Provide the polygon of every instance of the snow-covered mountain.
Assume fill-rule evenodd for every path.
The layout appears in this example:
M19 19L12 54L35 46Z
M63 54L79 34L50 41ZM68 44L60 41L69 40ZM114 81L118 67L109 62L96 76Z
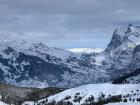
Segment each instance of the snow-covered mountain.
M69 51L76 53L88 54L95 53L100 53L100 52L104 51L104 49L98 48L94 49L90 48L73 48L71 49L66 49Z
M128 25L128 27L124 27L116 29L114 33L113 34L112 40L111 41L107 47L104 53L106 54L106 59L109 59L104 62L105 65L101 68L104 69L108 69L110 74L110 75L114 75L114 77L118 77L119 75L123 75L123 73L129 72L134 69L134 65L133 64L133 69L132 68L132 63L133 63L132 60L136 58L133 57L136 56L136 53L140 54L139 53L137 49L137 52L135 48L140 49L136 47L140 46L139 45L140 39L140 28L132 25L130 25L132 24ZM140 65L138 65L138 69L139 67Z
M31 86L38 87L36 86L42 87L49 86L70 87L78 85L85 84L92 82L98 82L104 79L105 75L104 77L101 76L102 72L100 71L93 70L92 63L94 59L90 59L91 55L84 54L86 55L76 54L66 50L56 48L52 48L45 45L41 43L37 43L19 42L2 42L4 43L0 43L0 72L1 70L0 79L1 81L5 81L8 83L14 84L20 86ZM85 79L88 81L83 81Z
M52 86L69 86L67 85L73 86L77 84L81 84L82 80L88 78L84 75L89 71L86 71L87 67L83 60L82 62L81 59L81 55L75 54L70 52L66 50L54 48L47 47L47 46L40 43L36 43L16 42L6 42L0 44L0 69L1 73L0 76L1 81L5 81L9 83L15 84L21 86L42 86L40 87L48 86L48 84ZM82 66L80 68L79 64L80 65Z
M31 43L23 41L21 42L14 41L12 42L1 42L0 45L0 81L2 81L16 85L21 86L44 87L48 86L69 87L73 87L85 84L94 83L100 83L110 81L123 75L127 72L127 73L131 72L136 69L131 68L140 68L139 58L140 50L139 44L140 40L140 28L130 25L129 26L121 28L116 29L114 33L111 41L105 50L99 53L93 52L88 54L86 53L82 54L76 53L66 50L47 46L41 43Z

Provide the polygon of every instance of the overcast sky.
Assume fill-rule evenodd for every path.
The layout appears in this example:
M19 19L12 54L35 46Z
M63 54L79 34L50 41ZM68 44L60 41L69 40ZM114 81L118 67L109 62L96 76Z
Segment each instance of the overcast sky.
M127 26L127 24L132 23L140 26L140 0L0 0L0 41L9 40L23 40L44 42L48 44L46 45L53 46L63 48L87 47L94 48L105 48L109 42L111 38L113 32L115 28L122 26Z

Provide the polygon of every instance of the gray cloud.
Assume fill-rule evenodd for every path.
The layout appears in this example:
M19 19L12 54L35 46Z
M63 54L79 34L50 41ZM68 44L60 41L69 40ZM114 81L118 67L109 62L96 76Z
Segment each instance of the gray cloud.
M140 13L139 15L140 6L139 8L140 0L83 0L21 0L23 1L17 0L0 0L0 40L19 40L19 39L39 41L49 41L48 45L65 48L78 46L81 47L105 47L109 41L111 37L113 30L117 27L126 25L130 23L139 24L140 22Z

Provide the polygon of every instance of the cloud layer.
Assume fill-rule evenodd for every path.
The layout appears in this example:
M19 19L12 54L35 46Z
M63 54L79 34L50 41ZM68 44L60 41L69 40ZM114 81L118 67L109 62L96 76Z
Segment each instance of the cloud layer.
M108 43L114 30L114 28L126 25L130 23L133 23L137 25L140 24L140 16L139 12L140 8L139 3L140 5L140 0L21 0L0 0L0 41L7 40L18 40L39 41L46 42L48 45L53 46L65 48L80 47L91 47L93 48L100 47L104 48Z

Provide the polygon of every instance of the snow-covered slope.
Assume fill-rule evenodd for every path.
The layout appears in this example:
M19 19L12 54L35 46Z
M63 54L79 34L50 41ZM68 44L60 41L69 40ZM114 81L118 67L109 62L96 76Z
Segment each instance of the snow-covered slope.
M91 84L82 86L75 88L69 89L65 91L49 97L48 100L54 100L59 101L66 97L67 96L71 96L73 99L74 97L76 94L76 93L80 93L81 96L84 96L83 100L82 102L81 100L81 103L84 102L84 98L85 99L91 96L92 94L95 98L95 100L98 100L98 98L101 94L102 93L106 95L106 96L113 95L111 96L116 95L126 95L131 93L131 91L135 90L137 93L137 89L138 91L140 86L139 84L132 85L134 84L127 84L119 85L109 84L105 83L107 84ZM136 96L139 97L140 95Z
M99 53L103 51L104 51L104 49L98 48L94 49L90 48L74 48L70 49L66 49L69 51L76 53L83 53L87 54L94 53Z
M78 87L70 89L67 90L57 94L51 96L47 98L48 100L47 104L48 103L50 103L55 100L56 102L56 103L61 101L68 102L68 101L72 103L72 105L82 105L82 104L86 105L88 103L93 103L105 100L114 99L116 98L116 100L112 101L112 103L115 102L122 102L126 100L128 101L126 102L137 102L137 99L140 98L140 88L139 90L140 84L129 84L117 85L106 83L103 84L93 84L85 85ZM40 103L45 100L41 100L37 103ZM101 104L97 104L100 105L105 104L105 101ZM106 103L110 103L110 101L107 101ZM117 99L118 98L118 101ZM139 103L140 105L140 102Z
M2 98L0 94L0 105L9 105L1 101L1 97Z
M138 102L120 102L118 103L110 103L105 105L140 105L140 103Z
M5 103L1 101L0 101L0 105L9 105Z

